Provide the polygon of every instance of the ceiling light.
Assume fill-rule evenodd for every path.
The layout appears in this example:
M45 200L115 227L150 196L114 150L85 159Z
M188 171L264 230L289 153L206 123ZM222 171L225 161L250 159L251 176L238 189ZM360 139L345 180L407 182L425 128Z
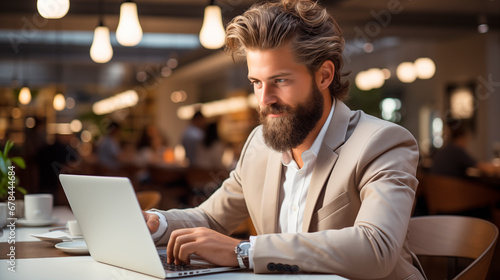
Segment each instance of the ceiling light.
M373 43L369 42L365 43L363 46L363 50L367 53L372 53L374 51L374 47Z
M59 93L55 95L53 102L53 108L57 111L63 111L66 106L66 101L63 94Z
M93 42L90 49L90 55L93 61L97 63L106 63L111 59L113 55L113 51L110 40L110 36L108 27L104 26L102 22L94 29L94 35Z
M121 93L117 94L113 96L99 101L93 104L92 109L95 114L100 115L106 114L122 109L135 106L139 100L139 96L135 90L128 90Z
M421 57L423 58L419 58L414 62L414 66L416 73L417 77L420 79L429 79L433 77L435 73L436 69L435 64L432 59L425 57Z
M17 119L21 117L22 116L22 112L21 111L18 107L14 107L11 111L11 116L15 119Z
M29 87L24 86L20 91L19 98L19 102L24 105L25 105L29 104L32 98L31 93Z
M473 117L474 113L474 97L473 93L471 89L467 87L461 87L456 89L451 93L450 100L450 111L452 117L456 119L468 119Z
M477 29L479 33L483 34L488 32L489 28L489 26L487 22L487 17L484 15L480 15L478 19L478 24Z
M28 128L34 128L36 124L36 122L35 118L31 117L27 117L29 118L26 118L25 122L25 126Z
M411 83L416 80L417 76L417 74L414 66L413 63L409 62L401 62L403 63L399 64L396 70L396 74L399 80L404 83Z
M371 68L371 69L364 71L359 72L356 76L355 81L356 86L361 90L364 91L368 91L372 89L379 88L383 86L385 82L385 78L384 73L381 69L375 68Z
M370 81L366 79L366 71L362 71L358 73L355 78L355 83L358 88L363 91L367 91L372 89L371 84L370 86Z
M75 106L75 102L74 98L68 97L66 100L66 108L71 109L73 109Z
M73 132L77 133L81 131L83 126L80 120L76 119L75 119L70 122L70 128Z
M138 17L137 6L135 2L129 0L122 3L120 7L120 12L119 23L117 28L116 35L117 40L121 45L126 46L134 46L138 44L142 39L143 33Z
M208 49L216 49L220 48L224 45L225 39L225 31L223 26L221 12L221 8L214 4L214 0L212 0L210 4L211 5L207 5L204 11L204 18L202 27L199 36L200 41L203 46Z
M38 11L42 17L49 19L59 19L65 16L69 10L70 2L69 0L38 0L37 3L37 7Z

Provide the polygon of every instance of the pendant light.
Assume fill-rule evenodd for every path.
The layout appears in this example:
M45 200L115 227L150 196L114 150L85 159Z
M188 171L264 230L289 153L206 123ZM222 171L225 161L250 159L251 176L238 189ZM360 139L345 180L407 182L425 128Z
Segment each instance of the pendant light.
M117 28L116 35L117 40L121 45L126 46L135 46L141 41L143 34L141 26L138 17L137 7L136 3L130 0L127 0L121 4L120 8L120 12L119 23Z
M110 40L110 36L108 27L104 26L102 22L94 29L94 37L93 42L90 49L90 55L93 61L97 63L106 63L111 59L113 55L113 51Z
M32 98L31 93L31 92L28 86L23 86L20 91L19 98L18 98L20 103L24 105L26 105L30 103Z
M28 86L27 87L27 82L23 80L29 80L27 78L27 77L29 73L29 68L28 71L26 74L26 78L24 78L24 73L23 60L21 55L21 74L23 75L23 79L22 78L21 83L23 86L20 91L18 98L19 102L24 105L26 105L30 103L32 98L31 92Z
M478 24L477 29L479 33L483 34L488 32L489 28L487 17L486 15L480 15L478 19Z
M99 25L95 28L94 33L93 42L90 49L90 55L93 61L97 63L106 63L111 59L113 55L113 51L110 40L109 27L104 26L102 16L102 0L100 3L99 21Z
M66 106L66 101L63 94L61 93L57 93L54 98L53 103L53 108L57 111L63 111Z
M223 46L225 41L225 32L222 21L221 10L219 6L215 5L214 0L211 0L210 4L205 7L204 14L204 18L202 27L199 36L200 41L203 47L210 49L217 49Z
M68 0L38 0L37 3L37 9L41 16L47 19L59 19L65 16L67 13L69 9L70 5L70 1Z

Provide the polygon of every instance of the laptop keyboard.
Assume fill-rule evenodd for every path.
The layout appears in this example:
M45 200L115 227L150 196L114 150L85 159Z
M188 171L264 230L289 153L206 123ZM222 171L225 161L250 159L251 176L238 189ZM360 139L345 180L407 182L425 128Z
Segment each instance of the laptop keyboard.
M181 265L176 265L173 263L168 263L167 261L167 257L164 255L160 255L160 258L164 268L171 271L182 271L193 270L197 269L213 267L212 265L203 265L197 264L196 266L183 264Z

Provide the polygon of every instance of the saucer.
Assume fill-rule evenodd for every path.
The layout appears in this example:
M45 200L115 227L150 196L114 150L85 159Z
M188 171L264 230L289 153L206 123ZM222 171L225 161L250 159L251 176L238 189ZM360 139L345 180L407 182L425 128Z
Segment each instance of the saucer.
M70 242L62 242L55 245L55 248L62 250L64 252L71 254L88 254L89 252L85 241L74 241Z
M31 236L35 237L41 240L42 241L46 241L54 244L66 241L78 241L83 240L83 236L71 236L65 231L48 231L50 232L39 234L31 234Z
M17 219L16 223L17 223L20 225L27 226L31 226L35 227L40 226L46 226L51 225L57 221L58 220L53 218L46 220L27 220L24 218L19 218L21 219Z

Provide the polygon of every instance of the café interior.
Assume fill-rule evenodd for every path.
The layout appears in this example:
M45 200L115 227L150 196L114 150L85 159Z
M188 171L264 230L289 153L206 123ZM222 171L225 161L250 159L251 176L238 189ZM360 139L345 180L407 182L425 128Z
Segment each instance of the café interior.
M258 124L253 88L247 78L247 67L244 60L228 56L223 50L223 26L250 7L256 1L244 0L141 0L124 9L121 0L71 0L66 14L45 18L33 0L3 1L0 10L0 148L10 141L14 143L12 154L23 157L26 169L17 168L18 183L30 193L52 192L57 205L68 205L57 178L60 173L129 177L138 193L148 191L161 196L150 206L165 209L196 206L216 190L234 167L246 138ZM500 225L500 0L322 0L323 4L340 24L345 37L344 66L351 84L348 106L402 126L411 132L419 144L420 160L417 175L420 183L414 215L448 214L478 216ZM435 152L449 143L449 120L464 124L469 136L465 151L474 159L496 167L487 172L479 168L469 168L463 178L455 178L452 184L446 181L434 181L430 172ZM213 140L219 145L199 163L189 160L189 152L183 145L184 133L196 123L192 119L198 111L204 115L203 127L216 129ZM113 141L119 151L114 165L103 162L101 156L105 141ZM496 249L487 279L500 279L500 254ZM240 234L252 234L251 224L243 225ZM447 208L445 201L455 200L454 205ZM463 192L455 197L441 194ZM443 188L440 194L431 194L437 188Z

